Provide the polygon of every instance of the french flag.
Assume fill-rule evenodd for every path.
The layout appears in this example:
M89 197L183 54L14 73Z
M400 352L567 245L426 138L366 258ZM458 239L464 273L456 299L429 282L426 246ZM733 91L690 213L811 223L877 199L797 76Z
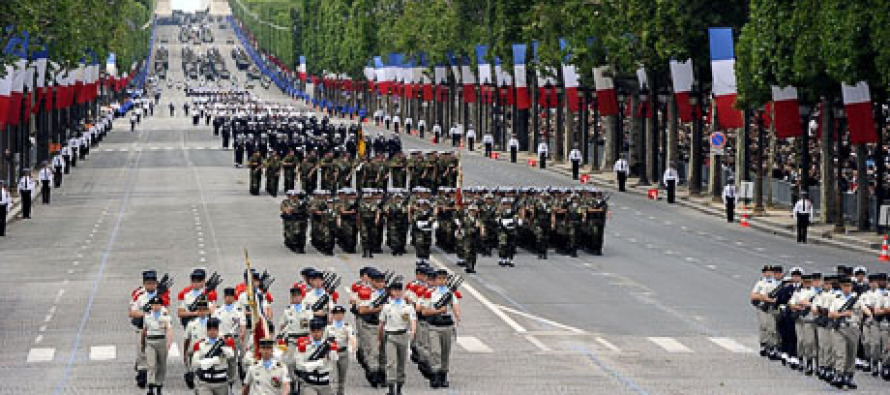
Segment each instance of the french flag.
M613 116L618 115L619 110L616 93L613 80L610 75L609 66L602 66L593 68L594 81L597 94L597 104L600 116Z
M7 123L14 126L19 124L21 120L21 110L23 99L23 93L25 89L25 81L28 74L27 62L24 58L16 62L17 63L13 77L10 98L7 107Z
M375 75L376 84L378 89L378 94L384 94L386 90L386 70L381 57L376 55L373 60L374 61Z
M569 64L570 59L570 55L567 53L564 57L562 65L563 79L565 94L568 110L573 113L578 111L580 107L580 102L578 93L579 81L579 77L575 65ZM559 39L560 50L565 51L568 45L567 41L564 39Z
M526 63L526 52L527 48L526 44L512 44L514 67L514 80L516 103L517 110L524 110L530 108L530 102L526 74L527 76Z
M434 82L436 86L435 89L435 100L438 102L445 102L445 86L444 86L447 81L447 70L446 66L441 65L437 65L434 69Z
M742 113L733 107L737 94L737 85L734 67L735 63L732 28L709 28L710 53L712 62L713 92L716 98L718 123L721 129L739 128L743 126Z
M0 128L3 128L9 121L9 108L11 101L12 87L15 71L15 67L11 65L6 65L4 75L0 79Z
M461 67L461 72L463 79L463 84L464 102L469 103L476 103L476 88L475 90L476 81L475 76L472 72L470 65L470 60L468 57L464 57Z
M486 58L488 49L486 45L476 45L476 52L479 74L479 83L482 96L482 102L487 104L492 102L489 87L485 86L493 83L492 66Z
M545 73L541 72L540 67L536 71L537 83L539 91L538 106L542 108L555 108L557 105L557 97L556 88L557 82L555 78L556 72L553 67L548 66L544 66ZM539 41L533 41L532 46L534 59L540 66L538 53Z
M513 86L512 77L502 66L500 58L495 56L495 74L498 87L500 87L498 92L500 99L502 105L512 106L513 104L512 84Z
M37 95L34 108L32 108L32 113L37 113L40 108L39 104L41 100L48 100L51 104L51 94L47 94L51 89L47 83L46 75L48 60L48 51L45 46L43 49L35 53L36 81L36 91Z
M772 107L774 114L772 118L775 128L777 138L783 139L800 136L802 132L801 128L798 104L798 92L795 86L790 86L782 87L776 86L771 87L772 95Z
M670 69L673 85L674 95L679 117L682 122L691 122L693 118L689 95L692 90L693 80L693 67L691 58L682 62L674 60L670 60Z
M848 122L848 128L850 132L850 138L851 144L863 144L876 142L878 138L875 127L869 86L865 81L861 81L854 85L850 85L842 84L842 95Z
M428 65L427 57L425 53L420 53L420 65L414 71L414 79L420 83L423 94L423 101L430 102L434 100L434 89L432 80L424 71Z
M304 82L306 81L307 77L306 57L304 56L299 56L299 65L298 72L300 80Z

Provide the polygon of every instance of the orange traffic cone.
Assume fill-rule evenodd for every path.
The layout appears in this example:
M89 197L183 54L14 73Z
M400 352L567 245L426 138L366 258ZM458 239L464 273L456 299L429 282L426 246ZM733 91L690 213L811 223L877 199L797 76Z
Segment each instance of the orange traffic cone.
M890 261L890 255L888 255L888 237L886 234L883 239L881 251L879 258L880 261Z
M748 221L748 216L746 208L744 204L742 206L742 214L740 224L741 227L747 227L749 226Z

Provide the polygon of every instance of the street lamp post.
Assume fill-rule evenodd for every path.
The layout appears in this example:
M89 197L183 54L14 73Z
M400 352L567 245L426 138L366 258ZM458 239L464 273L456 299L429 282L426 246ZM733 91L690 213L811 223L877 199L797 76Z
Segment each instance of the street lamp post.
M809 141L809 127L808 123L811 107L809 104L799 104L799 111L802 121L802 129L800 145L801 155L799 164L800 168L799 181L799 191L808 191L809 187L809 172L810 164Z
M844 192L841 187L843 185L842 181L843 171L842 161L845 156L843 151L844 129L845 112L843 107L839 105L833 108L834 114L834 118L840 122L840 127L836 128L836 154L837 161L836 166L836 215L834 229L834 233L846 233L844 214Z
M703 104L701 98L701 94L697 80L693 82L693 91L689 98L693 113L692 126L692 134L690 140L690 165L692 169L688 188L691 195L696 196L701 196L702 176L702 128L701 115L698 109Z
M660 160L658 161L660 168L656 174L662 174L668 167L668 144L667 131L669 127L667 119L667 105L670 97L667 89L666 88L659 92L658 97L659 108L662 112L662 120L660 130L660 145L659 143ZM657 119L658 115L656 112L654 115Z
M757 111L756 115L757 131L758 135L757 142L757 158L758 164L756 173L755 196L755 202L754 213L760 215L764 213L763 196L764 168L764 145L765 137L763 121L763 109Z
M624 121L623 117L624 113L622 106L624 105L626 98L625 93L620 88L616 86L616 97L619 104L616 119L616 126L613 138L614 140L614 158L620 158L624 148L624 133L623 131Z
M640 174L638 185L642 186L646 186L650 185L647 172L650 170L646 168L647 150L646 131L647 123L645 118L646 114L643 114L644 118L642 122L640 122L641 126L641 137L639 141L641 142L639 152L641 154L638 163L642 163L642 171L639 172ZM649 93L648 89L644 87L639 93L639 99L641 103L647 103Z

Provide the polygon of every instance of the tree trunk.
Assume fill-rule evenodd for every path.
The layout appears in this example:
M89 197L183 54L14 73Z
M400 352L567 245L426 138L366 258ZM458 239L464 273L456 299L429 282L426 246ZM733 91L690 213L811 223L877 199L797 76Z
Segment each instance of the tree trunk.
M709 193L714 201L715 201L722 196L722 157L711 152L710 157L709 191ZM715 132L717 129L717 120L713 117L709 134ZM716 114L716 100L711 100L711 114Z
M641 145L641 123L634 110L639 103L637 95L630 95L631 99L630 106L631 110L630 112L629 131L630 135L629 144L630 142L628 164L632 174L639 177L644 166L640 165L645 160L640 151ZM624 111L624 108L620 108L619 111ZM623 102L621 107L625 107Z
M673 95L669 95L669 100L667 105L668 111L668 120L667 125L668 129L666 145L666 153L667 163L679 163L679 153L678 134L679 124L677 104Z
M820 220L824 223L831 223L835 218L836 183L835 182L834 160L837 153L834 152L834 141L835 133L833 112L830 110L832 102L831 98L824 98L822 102L822 108L827 110L823 110L821 113L823 127L820 142L820 150L821 154L820 167L821 178L820 193Z
M870 212L870 190L868 182L868 174L864 171L857 171L857 218L858 230L867 232L870 228L870 220L869 216ZM856 146L857 169L866 169L867 149L863 143Z
M608 116L606 117L602 117L602 123L603 127L602 130L604 141L604 150L601 164L601 168L604 171L610 171L612 167L618 158L615 154L617 150L616 148L617 142L615 138L616 116ZM597 122L598 120L594 118L593 122ZM594 149L596 149L596 145L594 142Z

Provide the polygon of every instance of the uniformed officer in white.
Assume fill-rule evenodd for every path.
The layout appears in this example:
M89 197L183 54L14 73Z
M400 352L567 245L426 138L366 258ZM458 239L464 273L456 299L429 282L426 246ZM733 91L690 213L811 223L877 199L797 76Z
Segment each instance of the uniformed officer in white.
M399 115L397 114L395 115L394 115L392 119L393 125L394 133L398 134L399 132L399 128L401 123L401 119Z
M569 160L571 164L572 168L572 180L578 180L579 176L580 168L582 160L582 154L577 144L575 144L569 154Z
M419 138L424 138L425 134L426 124L425 120L421 118L417 123L418 133Z
M150 299L151 311L143 316L142 346L146 355L148 395L161 395L166 375L167 355L173 340L172 318L167 310L163 305L163 301L161 295L156 295Z
M472 124L469 124L466 132L467 146L469 151L474 151L474 146L476 138L476 132Z
M549 148L546 142L543 141L538 144L537 152L539 157L539 165L540 169L546 169L546 161L549 154Z
M459 147L462 139L463 129L462 125L456 124L450 129L450 135L452 139L452 147Z
M394 395L401 394L401 389L405 381L405 365L407 361L409 345L415 333L417 319L414 307L403 298L403 283L395 282L388 287L389 300L380 313L380 320L377 337L378 342L385 342L386 370L386 380L389 391L387 395Z
M485 158L492 158L492 154L494 142L493 136L490 132L486 132L483 136L483 143L485 151Z
M69 140L67 145L69 149L71 155L70 160L71 167L76 167L78 157L79 141L77 137L73 136Z
M511 163L517 163L517 156L519 148L519 142L515 135L511 135L511 136L508 142L508 147L510 151L510 157Z
M41 186L41 192L42 204L46 205L50 204L51 196L51 187L53 180L53 173L52 171L46 162L42 162L41 170L38 173L38 178L40 182Z
M732 224L734 221L734 213L736 204L738 200L738 196L734 182L734 178L728 178L727 183L724 187L722 195L722 199L725 207L727 222Z
M809 200L807 191L803 191L799 200L794 205L792 213L796 220L797 236L797 243L807 243L807 232L813 212L813 203Z
M35 188L35 183L31 175L30 169L25 168L22 172L22 176L19 180L18 185L19 194L22 202L22 218L29 219L31 214L32 194Z
M405 129L406 133L411 134L412 132L413 123L413 119L411 117L409 117L404 120L405 125Z
M618 184L618 188L620 192L626 192L626 183L629 172L629 166L625 154L622 154L620 158L616 161L613 167L613 171L616 173L616 177Z
M663 177L663 182L667 191L667 201L670 205L675 202L675 196L676 188L679 176L674 164L672 162L665 171Z
M442 128L440 124L438 123L439 122L435 123L432 129L432 130L434 137L433 142L434 144L438 144L441 137L442 132Z
M64 159L61 154L57 152L53 157L52 161L53 173L54 188L61 188L62 182L63 172L66 164Z
M325 333L326 338L333 337L339 346L338 351L339 356L336 362L337 379L336 392L337 395L344 395L347 375L349 366L349 355L350 351L356 350L357 341L354 327L344 320L345 316L346 310L343 306L333 306L331 318L331 321L326 328Z
M5 233L7 214L12 202L10 194L6 186L6 182L4 180L0 180L0 236L5 236Z
M72 156L71 150L67 144L61 148L61 155L64 161L65 166L64 167L64 174L69 174L70 172Z
M243 383L242 395L289 395L291 392L291 381L286 365L274 359L273 354L274 340L270 338L259 339L259 347L260 359L254 363L249 367Z

